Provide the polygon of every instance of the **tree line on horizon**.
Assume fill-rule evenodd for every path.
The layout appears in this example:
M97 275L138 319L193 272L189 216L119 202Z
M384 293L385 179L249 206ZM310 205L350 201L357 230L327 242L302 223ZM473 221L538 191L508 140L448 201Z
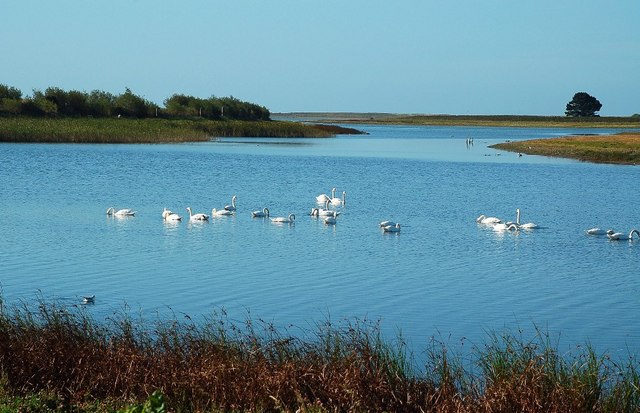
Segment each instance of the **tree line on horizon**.
M63 117L89 117L104 118L113 117L146 118L158 117L165 118L202 118L212 120L230 119L235 120L270 120L270 112L266 107L243 101L233 97L212 97L205 99L182 94L175 94L164 100L164 108L135 94L128 87L123 94L117 95L96 89L88 93L83 91L71 90L67 91L57 87L49 87L43 92L35 89L32 95L24 97L20 89L2 84L0 84L0 116Z

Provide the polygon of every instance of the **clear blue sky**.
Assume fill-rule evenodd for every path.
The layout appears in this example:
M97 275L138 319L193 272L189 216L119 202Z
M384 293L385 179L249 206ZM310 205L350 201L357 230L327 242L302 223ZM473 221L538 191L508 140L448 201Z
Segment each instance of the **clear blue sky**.
M3 0L0 6L0 83L21 89L24 95L52 86L89 92L95 88L120 95L127 86L136 94L159 104L176 92L200 97L231 96L265 106L273 112L300 111L341 111L411 113L564 115L565 105L576 92L585 91L602 101L601 116L640 114L640 0L541 0L528 2L460 0L452 2L425 0L390 1L366 0L229 0L192 0L178 1L122 0L96 1L88 0Z

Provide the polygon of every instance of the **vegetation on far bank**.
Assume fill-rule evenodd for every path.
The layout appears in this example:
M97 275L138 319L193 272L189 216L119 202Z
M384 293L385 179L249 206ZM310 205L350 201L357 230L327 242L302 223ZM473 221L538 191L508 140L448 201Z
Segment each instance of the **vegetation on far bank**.
M157 143L206 141L219 137L330 137L340 134L357 133L351 129L324 125L305 124L300 122L268 121L211 120L201 119L139 119L117 118L44 118L6 117L0 119L0 142L43 143Z
M183 412L228 411L296 411L319 412L339 411L448 412L636 412L640 407L640 374L637 358L633 355L624 360L613 360L588 346L580 347L568 354L560 354L547 333L537 330L530 339L521 333L489 334L487 343L474 349L472 358L461 356L436 338L428 345L426 365L417 369L401 336L391 341L382 337L379 323L366 320L345 321L335 324L329 320L317 324L314 330L289 334L262 320L232 321L222 310L198 324L189 318L152 322L132 319L128 314L115 315L98 324L82 309L39 303L8 308L0 302L0 411L131 411L179 411Z
M640 164L640 132L635 133L626 132L613 135L595 135L562 137L508 142L492 145L493 148L534 155L539 155L577 159L583 161L602 163L629 164Z
M417 115L382 113L340 113L300 112L298 113L283 113L273 114L273 118L296 120L303 120L311 122L357 123L378 124L409 125L444 126L476 126L499 127L528 127L561 128L617 128L640 129L640 114L627 117L582 117L548 116L507 115Z

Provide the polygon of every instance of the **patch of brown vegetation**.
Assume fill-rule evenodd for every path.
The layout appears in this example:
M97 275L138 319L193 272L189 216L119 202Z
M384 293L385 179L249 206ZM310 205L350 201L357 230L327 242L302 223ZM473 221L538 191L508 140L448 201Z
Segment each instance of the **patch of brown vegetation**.
M492 145L493 148L534 155L538 155L570 158L588 162L624 164L640 164L640 132L625 132L620 134L610 135L593 135L575 136L508 142Z

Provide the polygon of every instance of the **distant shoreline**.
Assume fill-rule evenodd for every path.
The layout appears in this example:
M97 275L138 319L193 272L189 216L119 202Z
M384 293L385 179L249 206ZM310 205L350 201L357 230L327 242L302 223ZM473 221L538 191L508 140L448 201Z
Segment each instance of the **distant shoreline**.
M599 117L577 118L562 116L499 115L454 115L442 114L430 115L408 114L375 113L335 112L290 112L288 113L271 113L272 119L306 122L341 123L351 124L356 123L402 125L451 126L476 126L499 127L541 127L564 128L619 128L640 129L640 116L618 117Z

